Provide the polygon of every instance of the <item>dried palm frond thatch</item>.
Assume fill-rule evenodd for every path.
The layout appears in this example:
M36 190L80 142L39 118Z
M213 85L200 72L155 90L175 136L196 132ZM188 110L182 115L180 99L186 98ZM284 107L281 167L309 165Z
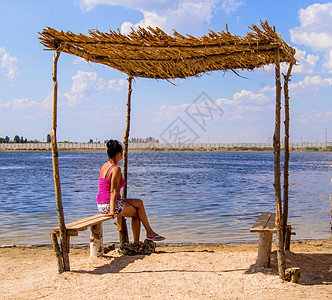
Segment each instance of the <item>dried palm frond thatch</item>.
M183 36L174 30L173 37L158 28L140 28L136 31L132 30L130 34L126 35L121 34L119 30L106 33L95 30L89 30L90 36L69 32L58 31L49 27L40 33L40 42L49 50L56 50L81 57L88 61L104 64L123 72L130 76L160 79L167 79L184 78L192 76L199 76L207 72L218 70L224 71L249 70L274 63L274 49L280 49L280 62L296 63L294 56L296 51L285 43L278 33L265 22L261 22L261 29L255 25L249 28L253 31L248 33L245 37L233 35L226 31L217 32L210 31L208 35L197 38L190 35Z

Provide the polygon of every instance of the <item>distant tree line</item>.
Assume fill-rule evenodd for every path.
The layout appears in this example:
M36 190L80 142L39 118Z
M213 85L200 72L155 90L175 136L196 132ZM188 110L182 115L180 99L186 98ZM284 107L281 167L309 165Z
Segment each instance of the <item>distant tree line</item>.
M4 137L5 138L0 137L0 143L35 143L40 141L34 140L28 140L28 139L23 137L23 136L20 137L19 135L15 135L13 139L11 140L8 136Z
M129 140L130 143L159 143L159 140L155 138L150 136L151 137L143 138L136 138L134 137L130 139Z
M3 138L1 136L0 139L0 143L39 143L42 141L36 140L38 139L32 140L27 140L29 139L22 137L24 136L15 135L13 139L9 139L11 138L7 136ZM159 140L151 136L150 137L142 138L136 138L134 137L130 139L129 140L130 143L159 143ZM47 134L46 138L46 142L49 143L51 142L51 135L49 134ZM93 139L89 139L89 142L87 143L94 143ZM107 143L107 140L105 140L105 143ZM68 141L63 141L66 142L70 142ZM100 141L97 142L100 143Z
M40 141L36 139L34 140L27 140L29 139L22 137L24 136L15 135L13 139L11 141L10 137L7 136L3 138L4 137L0 137L0 143L40 143ZM51 138L50 134L47 134L46 141L47 142L51 142Z

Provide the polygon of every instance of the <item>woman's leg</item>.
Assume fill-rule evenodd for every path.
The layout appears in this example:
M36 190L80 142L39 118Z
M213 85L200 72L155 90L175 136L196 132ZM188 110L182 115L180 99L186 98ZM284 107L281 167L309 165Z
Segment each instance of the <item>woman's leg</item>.
M134 242L138 242L140 239L140 234L141 222L138 216L136 218L132 217L131 226L132 226L132 230L133 234Z
M123 207L123 211L120 216L124 217L128 217L132 218L132 222L131 223L134 241L134 242L138 242L140 238L140 220L137 213L137 209L133 206L128 203L125 203L125 206Z
M148 221L144 206L143 201L140 199L123 199L123 200L126 204L127 205L128 204L136 209L138 217L140 220L142 222L147 234L147 238L151 238L157 236L158 234L153 231Z

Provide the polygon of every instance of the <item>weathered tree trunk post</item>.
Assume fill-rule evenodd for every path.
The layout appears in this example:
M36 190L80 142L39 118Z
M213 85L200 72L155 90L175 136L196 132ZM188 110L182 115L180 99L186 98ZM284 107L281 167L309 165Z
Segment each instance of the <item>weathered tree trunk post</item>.
M294 283L298 283L301 276L301 272L300 268L296 267L292 267L294 268L289 268L285 270L285 279L286 281L290 281Z
M259 242L258 251L257 266L260 267L269 268L270 266L271 247L272 245L272 232L260 232L259 235Z
M123 189L122 192L122 198L126 198L127 196L127 179L128 157L128 143L130 127L130 120L131 104L132 82L133 77L129 76L127 80L128 80L127 106L126 123L126 128L124 134L124 138L123 145L124 143L123 164L123 177L126 182L126 184ZM118 217L117 219L118 227L119 231L120 245L122 245L129 242L128 233L128 232L125 219L122 217Z
M51 235L51 239L54 251L55 251L55 256L57 257L58 273L60 273L60 274L64 272L63 258L62 253L59 246L57 238L56 233L52 233Z
M288 211L289 189L289 160L290 156L289 147L289 123L290 119L289 114L289 91L288 84L292 70L293 64L290 64L286 75L284 75L284 83L285 115L285 119L284 123L285 127L285 134L284 141L285 139L284 148L284 172L283 195L283 221L284 243L286 240L286 232L288 217ZM288 240L285 244L285 250L289 250L289 245Z
M53 84L53 101L52 118L51 141L52 152L53 170L54 183L55 187L55 192L56 208L58 217L59 227L59 231L61 247L61 254L63 261L64 271L70 271L69 257L68 253L67 236L63 211L61 192L61 188L59 171L58 156L58 151L56 134L57 124L57 91L58 87L57 78L57 63L60 53L58 50L54 55L53 62L53 70L52 74Z
M280 53L278 48L275 52L275 69L276 91L276 98L275 121L275 130L273 138L274 158L274 185L275 191L276 213L276 217L275 219L277 231L277 236L276 240L278 263L278 271L280 278L284 280L285 276L284 272L285 270L285 253L284 246L283 229L284 231L283 223L282 206L281 191L281 187L280 152L280 127L281 119L280 121L281 101L281 92L280 67Z
M103 234L102 223L97 223L99 224L92 225L90 229L90 257L96 257L101 256L104 254L103 251Z

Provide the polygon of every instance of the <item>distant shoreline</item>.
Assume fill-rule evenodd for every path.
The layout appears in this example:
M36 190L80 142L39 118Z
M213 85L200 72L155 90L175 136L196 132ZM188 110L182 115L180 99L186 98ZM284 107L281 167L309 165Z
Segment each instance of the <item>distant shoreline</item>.
M129 151L132 152L272 152L274 151L272 143L129 143ZM86 152L104 152L107 146L103 143L85 143L63 142L58 142L57 147L59 151ZM35 143L0 143L0 151L51 151L51 143L46 143L39 142ZM289 147L291 152L332 152L332 142L321 143L321 142L310 143L304 142L306 143L290 143ZM281 142L281 150L283 150L284 146Z
M238 147L240 148L220 148L216 149L200 148L195 149L185 148L137 148L129 149L129 152L273 152L273 149L249 148L244 148ZM328 152L332 152L332 147L326 148L302 148L290 149L290 152L305 152L312 153L317 152L321 153ZM0 148L0 152L51 152L51 149L39 148L18 149L14 149L10 148L8 149ZM57 150L60 152L105 152L106 149L82 148L62 148ZM283 152L283 149L280 150Z

